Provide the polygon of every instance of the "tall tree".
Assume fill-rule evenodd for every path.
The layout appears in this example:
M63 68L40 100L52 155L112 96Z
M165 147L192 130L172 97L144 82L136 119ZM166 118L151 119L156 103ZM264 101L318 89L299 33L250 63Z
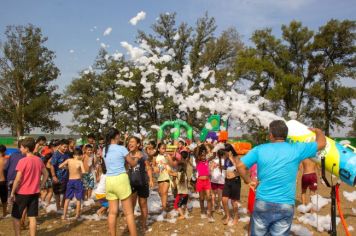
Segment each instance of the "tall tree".
M310 64L316 82L311 89L311 94L316 101L314 102L315 106L310 112L312 121L315 125L322 127L327 135L330 135L330 131L336 126L345 127L343 118L348 116L355 117L354 110L353 99L356 99L355 89L343 85L342 78L348 78L355 79L356 53L355 41L356 37L355 31L356 27L356 21L351 21L347 20L341 21L332 19L325 25L321 27L316 35L312 46L314 51L312 60Z
M38 127L43 131L53 131L60 127L60 122L54 119L54 115L66 110L62 103L60 93L56 92L57 88L53 83L59 75L59 70L54 63L55 54L44 45L47 40L42 34L41 29L30 24L26 26L8 26L5 32L6 40L1 46L0 55L0 126L5 127L9 127L14 135L20 136L29 131L33 128Z

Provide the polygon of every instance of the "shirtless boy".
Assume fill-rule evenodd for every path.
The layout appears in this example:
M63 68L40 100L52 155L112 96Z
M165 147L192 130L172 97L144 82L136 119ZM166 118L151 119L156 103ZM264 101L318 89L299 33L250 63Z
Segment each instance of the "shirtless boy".
M306 196L306 192L309 187L312 196L313 194L314 196L316 189L317 191L317 174L318 168L316 163L309 159L305 159L301 164L302 170L302 179L301 183L302 189L302 204L305 205L307 204Z
M69 180L67 184L65 196L64 210L63 213L62 220L66 220L69 201L76 197L76 214L75 218L78 219L80 216L81 204L81 200L83 200L84 189L82 179L82 174L85 173L84 166L82 160L82 156L83 154L81 149L75 149L73 153L73 159L68 159L59 166L59 168L68 168L69 172Z

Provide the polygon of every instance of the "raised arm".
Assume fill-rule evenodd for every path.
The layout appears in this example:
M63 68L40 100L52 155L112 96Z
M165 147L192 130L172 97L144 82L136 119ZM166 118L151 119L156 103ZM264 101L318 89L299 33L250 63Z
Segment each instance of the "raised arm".
M321 150L325 148L326 144L326 138L322 130L321 130L317 128L310 128L311 131L315 133L316 137L317 146L318 150Z

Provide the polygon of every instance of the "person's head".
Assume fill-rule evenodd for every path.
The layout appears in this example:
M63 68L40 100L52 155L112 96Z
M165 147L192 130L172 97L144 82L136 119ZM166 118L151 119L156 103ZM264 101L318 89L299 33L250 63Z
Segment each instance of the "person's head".
M106 156L110 144L118 144L120 140L120 132L115 128L110 128L107 132L105 136L105 156Z
M98 142L99 146L103 146L105 144L105 140L103 136L100 135L98 139Z
M231 144L227 143L225 145L225 149L224 149L227 154L230 152L232 152L232 155L235 157L239 155L237 153Z
M195 157L199 160L205 160L206 158L206 154L207 156L208 152L207 148L205 144L202 144L198 146L195 151Z
M288 133L288 128L284 120L273 120L269 125L269 137L272 142L277 141L282 141L286 140Z
M62 153L64 153L68 151L68 147L69 143L67 139L63 139L59 141L59 145L57 150Z
M36 140L36 144L38 144L42 146L45 145L46 141L47 141L45 136L39 136Z
M179 140L178 145L178 147L179 149L184 147L185 146L185 142L183 140Z
M150 140L147 144L145 150L147 154L147 155L152 157L156 155L156 142L154 140Z
M83 152L81 149L77 148L75 150L74 148L73 154L73 158L78 160L82 160Z
M214 147L211 143L207 143L209 144L205 144L206 148L207 148L207 152L210 153L211 153Z
M137 137L133 136L129 138L128 141L128 150L132 152L137 151L138 151L141 145L141 139Z
M161 155L165 154L166 150L166 144L162 143L159 143L157 146L157 150L158 154L162 154Z
M217 155L219 159L226 159L227 155L226 156L227 152L223 149L219 149L217 152Z
M69 138L68 140L69 144L68 146L70 150L73 150L76 144L76 142L73 138Z
M29 153L32 153L35 148L36 144L35 140L31 137L28 137L26 138L21 141L21 145L20 150L23 155L25 155Z
M93 146L90 144L86 144L84 147L84 154L88 156L91 156L93 152Z
M87 140L88 144L93 144L91 145L95 144L95 135L92 133L91 133L87 135Z
M1 144L0 147L0 156L5 156L6 148L6 146Z
M180 153L181 156L183 160L186 160L189 156L189 152L186 150L182 150Z

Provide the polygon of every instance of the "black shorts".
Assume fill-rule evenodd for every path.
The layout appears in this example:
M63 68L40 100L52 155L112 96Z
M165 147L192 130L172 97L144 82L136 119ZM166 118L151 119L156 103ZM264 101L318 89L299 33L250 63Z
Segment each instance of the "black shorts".
M30 217L37 217L38 215L39 201L39 195L38 193L36 194L25 195L19 194L15 194L15 200L13 204L12 212L11 216L17 219L21 219L24 211L27 207L27 216Z
M7 181L0 181L0 198L2 203L6 203L8 198L8 188L6 182Z
M222 194L223 197L228 197L229 199L236 200L240 200L241 184L241 180L239 176L232 179L226 179L225 177L225 181L224 188Z
M132 192L132 193L136 193L137 191L137 195L141 198L148 198L149 196L149 187L148 185L145 185L141 186L131 186Z
M61 194L65 194L66 190L67 183L66 182L64 183L58 182L60 183L52 183L52 186L54 194L58 195Z

